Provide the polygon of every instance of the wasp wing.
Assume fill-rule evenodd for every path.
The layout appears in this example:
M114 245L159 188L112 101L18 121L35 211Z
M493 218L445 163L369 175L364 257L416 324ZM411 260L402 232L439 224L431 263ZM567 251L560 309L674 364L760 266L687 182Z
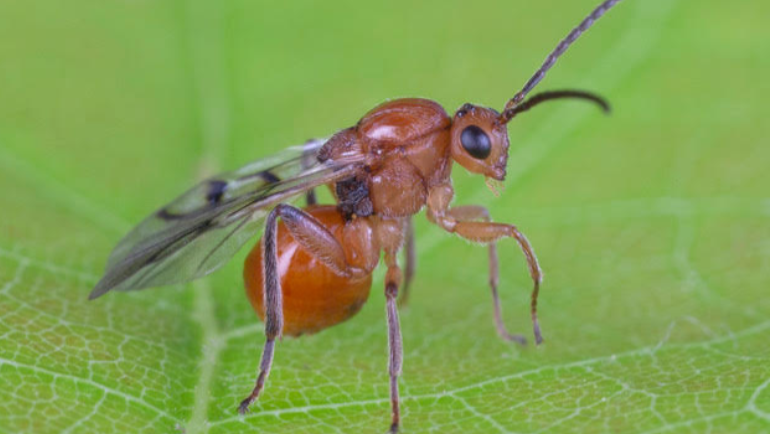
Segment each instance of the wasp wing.
M312 188L349 177L357 170L360 158L351 155L343 160L319 162L316 156L324 140L310 141L304 146L290 148L275 156L254 162L235 171L221 174L200 183L144 220L121 240L110 255L105 273L90 295L91 300L111 290L125 291L186 282L202 277L216 270L225 263L249 240L260 232L265 217L276 204L287 201Z

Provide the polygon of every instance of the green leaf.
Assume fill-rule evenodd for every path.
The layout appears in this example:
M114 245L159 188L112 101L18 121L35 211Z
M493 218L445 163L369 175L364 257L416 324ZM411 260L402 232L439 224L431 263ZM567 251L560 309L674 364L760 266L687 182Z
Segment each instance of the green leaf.
M236 406L252 387L263 341L261 328L244 295L240 275L244 252L221 272L189 286L110 294L94 302L86 301L113 245L132 225L212 170L232 169L285 147L353 125L364 112L389 97L424 96L438 100L450 111L467 101L501 108L562 36L594 6L597 0L533 2L274 3L139 0L128 2L0 2L0 337L0 432L67 433L140 432L226 433L231 432L385 432L390 419L381 270L367 306L352 320L316 335L280 341L266 391L246 417L237 416ZM538 89L580 87L606 94L615 108L610 118L581 103L554 103L517 118L512 125L507 192L495 199L478 179L456 170L457 203L487 205L497 220L516 223L534 244L546 274L540 305L545 345L523 348L500 341L494 332L484 249L460 241L417 218L419 265L410 304L401 314L405 353L401 389L404 432L557 433L770 432L770 195L766 78L770 72L766 25L768 2L623 1L569 51ZM529 279L521 256L513 242L500 245L504 312L509 329L528 332Z

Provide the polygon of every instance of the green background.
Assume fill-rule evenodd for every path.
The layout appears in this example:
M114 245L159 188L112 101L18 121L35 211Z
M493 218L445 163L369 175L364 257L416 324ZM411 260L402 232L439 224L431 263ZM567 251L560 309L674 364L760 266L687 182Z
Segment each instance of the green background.
M236 405L250 389L264 338L242 290L240 256L212 277L184 287L111 294L95 302L85 301L116 241L141 218L191 185L204 172L231 169L312 137L326 136L355 123L369 108L391 97L420 96L437 100L450 111L467 101L499 108L520 87L562 36L595 6L596 0L399 2L105 1L1 1L0 6L0 407L0 432L336 433L385 432L389 419L382 271L377 272L370 301L354 319L318 335L280 342L267 390L246 418L236 416ZM521 116L510 125L511 153L505 192L496 199L479 180L456 168L457 204L486 204L497 220L518 224L535 246L546 274L540 302L545 345L522 348L500 341L494 332L484 250L460 241L417 218L419 266L410 306L402 312L405 354L402 380L403 432L556 433L770 432L770 245L769 146L770 3L763 1L626 0L596 25L559 63L537 90L578 87L601 92L616 108L609 118L581 102L553 103ZM529 278L518 248L510 242L501 244L503 311L510 329L529 333L528 308Z

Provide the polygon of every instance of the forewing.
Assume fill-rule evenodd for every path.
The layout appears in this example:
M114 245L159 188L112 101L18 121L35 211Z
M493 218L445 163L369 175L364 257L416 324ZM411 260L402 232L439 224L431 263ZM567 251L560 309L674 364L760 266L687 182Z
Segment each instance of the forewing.
M343 161L318 162L316 155L324 141L309 141L305 146L290 148L275 156L254 162L235 171L222 174L203 181L170 203L148 217L122 239L110 255L105 273L90 295L91 300L111 290L124 291L187 282L209 274L224 264L248 241L260 232L265 216L278 203L289 201L308 189L350 176L358 167L358 157L348 157Z

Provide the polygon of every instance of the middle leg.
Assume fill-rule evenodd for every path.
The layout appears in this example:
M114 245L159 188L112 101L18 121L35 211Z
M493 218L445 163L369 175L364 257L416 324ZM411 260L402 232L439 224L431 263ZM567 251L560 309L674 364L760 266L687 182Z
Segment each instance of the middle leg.
M401 373L403 357L402 342L397 305L396 301L398 294L398 290L401 277L401 272L396 262L395 255L386 252L385 259L387 266L385 287L387 318L388 322L389 373L390 381L390 395L392 411L392 421L390 429L390 433L396 433L399 427L400 417L399 397L398 388L398 377Z
M305 171L317 162L317 150L315 147L319 141L318 139L310 139L305 143L301 159L301 167L303 171ZM317 199L315 189L309 189L305 194L306 206L317 205Z
M407 305L408 301L409 292L416 268L416 258L414 232L413 218L409 217L406 222L404 249L405 255L405 263L404 278L402 287L398 302L399 307L403 307Z
M397 304L398 291L402 281L402 274L397 262L397 255L402 245L404 238L404 227L407 223L403 220L381 220L378 226L378 236L380 244L384 252L384 258L387 268L385 280L386 311L388 324L388 338L389 358L388 363L390 382L390 395L392 411L392 418L390 433L394 434L398 432L400 420L400 412L398 386L398 378L401 373L403 356L402 343Z

